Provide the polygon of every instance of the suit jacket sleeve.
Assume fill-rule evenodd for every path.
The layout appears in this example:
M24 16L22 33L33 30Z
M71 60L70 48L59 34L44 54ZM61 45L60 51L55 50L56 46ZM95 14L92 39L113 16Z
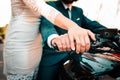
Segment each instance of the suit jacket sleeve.
M49 21L43 17L41 17L41 23L39 29L39 30L42 35L42 41L43 39L42 43L44 44L47 40L48 37L53 34L57 34L57 32L54 27L54 24L53 24Z
M98 22L97 21L93 21L86 17L83 13L83 11L80 7L79 10L79 11L81 15L82 15L82 27L90 30L95 33L97 33L101 30L105 28L108 28ZM81 13L82 13L82 14L81 14Z

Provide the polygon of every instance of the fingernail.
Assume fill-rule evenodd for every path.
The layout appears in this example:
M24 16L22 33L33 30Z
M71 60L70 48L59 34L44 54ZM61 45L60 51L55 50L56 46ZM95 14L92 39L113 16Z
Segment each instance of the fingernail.
M75 49L75 47L72 47L73 52Z
M79 52L75 52L78 54L79 54Z

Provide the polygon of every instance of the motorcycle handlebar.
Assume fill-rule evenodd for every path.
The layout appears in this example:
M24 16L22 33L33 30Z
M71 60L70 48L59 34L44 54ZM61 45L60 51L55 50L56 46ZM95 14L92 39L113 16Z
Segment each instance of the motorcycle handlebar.
M102 53L103 52L109 52L104 50L99 50L96 48L103 47L111 47L109 48L114 49L114 52L120 53L120 30L116 29L104 29L100 31L100 34L95 34L96 40L96 42L92 41L91 42L91 47L89 51L91 52L91 51L95 53L97 52L97 51ZM56 44L52 45L55 50L58 50L58 48Z

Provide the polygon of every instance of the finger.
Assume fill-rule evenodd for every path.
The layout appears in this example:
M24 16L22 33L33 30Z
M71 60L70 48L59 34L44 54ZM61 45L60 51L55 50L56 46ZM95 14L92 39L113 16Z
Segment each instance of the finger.
M57 43L59 51L63 51L63 49L61 41L58 40Z
M67 47L66 43L66 39L64 34L62 37L61 35L61 41L60 39L62 46L62 51L66 51L67 50L66 45Z
M90 48L90 40L88 36L86 37L85 38L85 52L89 50Z
M86 47L86 43L84 37L84 35L81 39L80 37L80 52L85 52L86 48L85 45Z
M78 54L79 54L81 49L81 45L80 38L76 37L75 41L76 45L75 46L77 55Z
M87 30L87 32L90 37L93 41L96 41L95 34L93 33L89 30Z
M75 37L69 34L70 45L72 50L75 50L74 38Z
M52 42L52 44L56 44L56 46L57 46L59 51L62 51L63 50L62 47L61 41L58 39L54 39Z
M70 41L68 35L66 33L65 37L66 45L66 50L69 51L71 50Z

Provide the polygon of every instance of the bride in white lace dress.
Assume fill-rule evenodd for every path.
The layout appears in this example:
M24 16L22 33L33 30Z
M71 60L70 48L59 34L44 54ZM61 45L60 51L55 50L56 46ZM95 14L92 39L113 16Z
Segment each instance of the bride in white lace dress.
M45 3L44 1L40 0L11 0L12 12L12 17L6 32L6 37L4 45L4 72L7 76L7 80L32 80L33 75L40 61L42 53L42 45L41 43L42 39L40 33L38 32L39 28L40 20L39 18L41 15L45 17L53 23L59 26L61 26L61 28L67 29L71 29L71 34L73 34L72 30L73 29L69 27L76 27L75 31L73 32L77 32L76 30L81 30L81 28L79 29L77 25L73 22L64 17L63 15L53 8L46 4ZM77 36L76 33L75 36ZM70 23L68 24L65 23Z

